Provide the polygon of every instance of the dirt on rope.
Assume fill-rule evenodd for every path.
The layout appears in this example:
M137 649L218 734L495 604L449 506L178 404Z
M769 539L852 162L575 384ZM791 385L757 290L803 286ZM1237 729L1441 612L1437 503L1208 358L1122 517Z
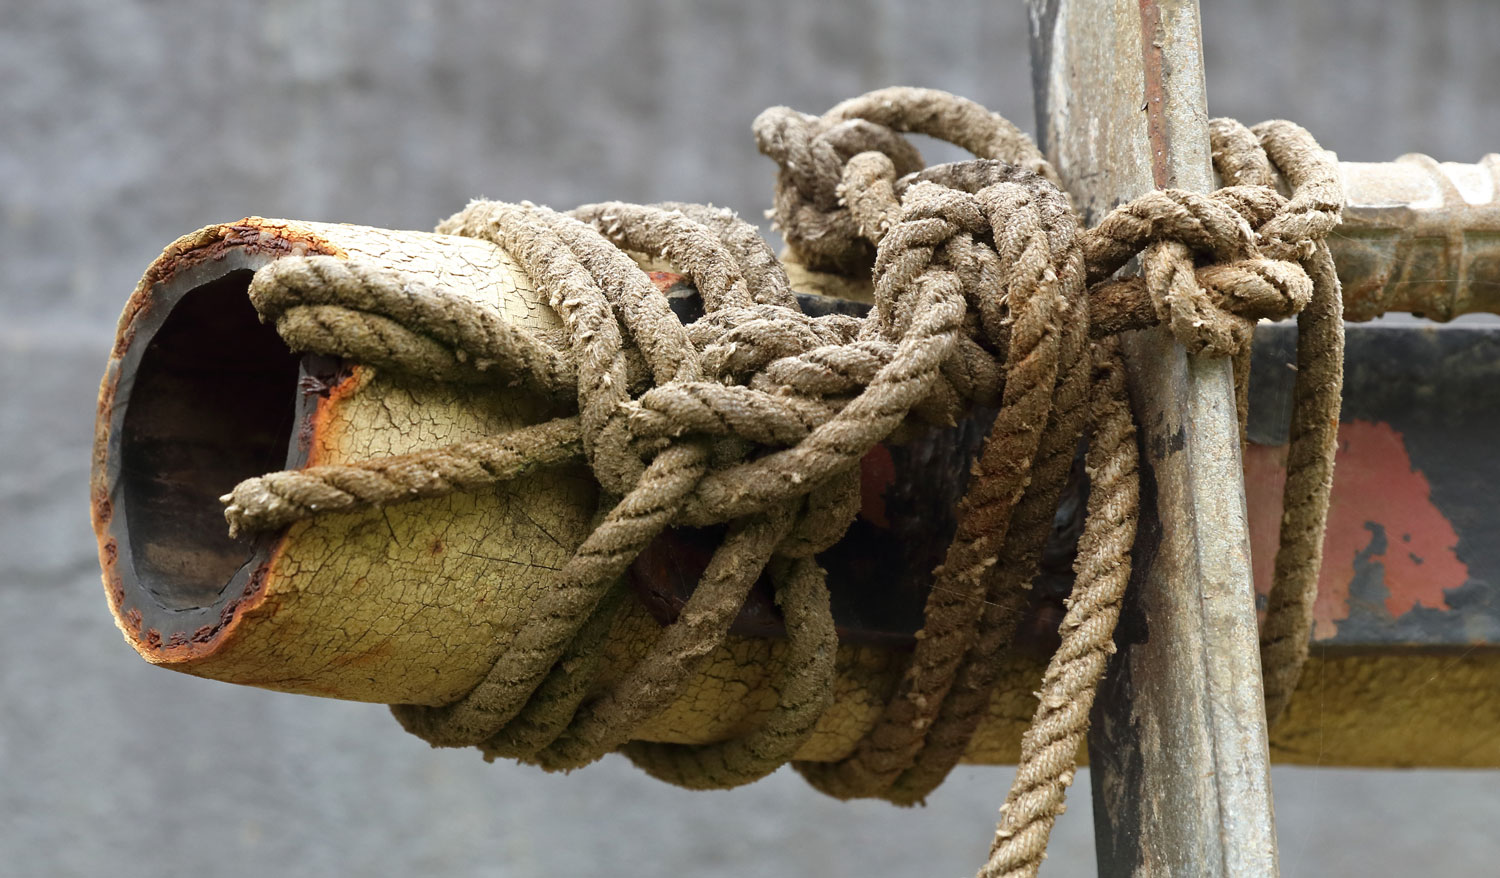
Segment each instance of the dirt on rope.
M689 788L729 787L759 779L790 760L830 702L837 640L818 554L839 540L859 509L858 462L869 449L920 424L950 424L976 404L1000 407L959 508L957 531L936 574L911 662L875 726L841 762L796 764L811 784L832 795L920 802L960 759L994 687L998 656L1012 639L1079 437L1087 437L1091 489L1071 600L984 875L1034 875L1073 773L1129 576L1138 511L1138 457L1116 332L1161 322L1195 355L1234 357L1243 401L1245 355L1256 320L1299 315L1298 377L1282 538L1262 641L1269 715L1280 714L1305 660L1331 475L1342 366L1341 295L1325 243L1343 204L1334 163L1304 130L1290 123L1213 123L1213 157L1226 187L1207 195L1175 190L1148 193L1083 230L1047 161L1016 127L975 103L939 91L899 88L866 94L817 117L773 107L753 127L760 150L779 164L774 215L793 256L810 267L873 278L876 304L866 318L800 313L783 268L754 228L727 211L696 205L597 204L564 214L529 204L475 202L438 229L495 242L523 267L565 323L561 333L529 333L508 323L496 308L447 298L357 263L327 257L281 258L255 273L250 295L291 347L453 382L525 385L576 405L577 414L484 440L365 462L270 474L243 482L224 498L231 531L273 529L320 514L469 490L582 455L603 489L598 522L478 687L445 707L393 706L401 725L428 741L568 770L619 749L652 775ZM710 746L633 742L632 731L664 706L720 641L761 573L769 572L790 640L772 681L779 703L757 726ZM588 699L629 564L664 527L713 525L728 527L687 606L649 652L605 693ZM705 316L685 326L625 250L666 260L698 286ZM976 160L926 168L904 133L933 135L968 149ZM1140 277L1112 277L1139 255Z

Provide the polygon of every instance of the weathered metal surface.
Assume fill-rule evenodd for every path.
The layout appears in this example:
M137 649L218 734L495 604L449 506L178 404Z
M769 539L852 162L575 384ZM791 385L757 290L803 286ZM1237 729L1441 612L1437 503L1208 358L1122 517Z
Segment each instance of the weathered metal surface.
M317 399L303 394L297 413L262 411L282 404L265 398L258 371L224 361L215 373L189 367L149 370L137 377L145 404L135 409L136 438L127 469L141 479L140 514L175 517L178 548L155 545L149 551L193 562L156 580L155 588L183 593L164 602L144 601L126 611L146 640L192 652L231 620L187 606L197 585L186 580L204 559L215 557L239 572L236 587L248 597L259 588L252 575L266 559L266 545L254 550L227 542L215 515L197 516L180 502L215 508L219 488L253 472L301 461L272 448L262 460L203 453L215 426L245 449L266 424L288 415L305 424ZM1491 157L1479 165L1437 165L1419 156L1396 163L1343 165L1349 196L1346 212L1350 234L1335 241L1351 315L1364 316L1379 293L1381 307L1409 308L1445 316L1471 310L1495 310L1500 259L1493 251L1500 236L1500 208L1493 196L1499 159ZM859 600L834 598L850 642L905 646L920 623L920 607L930 575L929 553L906 551L873 564L874 555L859 550L827 561L835 566L835 583L858 583ZM208 265L213 272L239 266L246 271L290 247L308 247L308 241L265 237L247 224L213 247ZM951 531L951 506L936 505L902 522L918 522L919 532L873 532L867 542L880 546L941 546ZM296 359L255 354L254 338L272 337L240 300L241 313L230 308L211 314L215 325L239 321L250 328L234 350L247 351L246 363L282 362L295 373ZM134 331L176 333L211 348L227 329L207 331L181 313L176 328L161 325L170 309L158 308L129 322ZM180 488L182 466L198 466L205 477L217 467L242 466L244 470L221 475L194 500L162 490L151 500L151 481ZM1051 635L1046 621L1056 617L1067 571L1063 562L1048 580L1058 587L1038 589L1033 629L1044 647ZM245 402L218 420L205 420L191 403L197 388L209 388ZM803 287L864 298L857 284L830 285L831 276L794 272ZM767 594L752 603L747 618L759 609L770 627L740 624L741 634L775 629L780 625ZM857 312L864 307L845 298L803 296L805 308ZM871 503L885 502L875 483L885 477L881 459L868 462ZM168 422L204 425L197 435L169 426L169 436L146 435ZM115 544L128 567L137 546ZM904 471L907 457L897 452L888 463ZM924 482L933 472L934 460L922 456ZM248 550L260 560L240 570ZM953 464L972 451L970 443L948 462ZM961 477L945 482L961 491ZM902 503L899 484L892 501ZM215 297L204 291L194 301Z
M434 508L422 501L337 521L293 527L290 535L229 539L217 497L255 471L410 450L450 437L474 438L549 416L550 409L522 391L500 399L458 390L438 400L427 385L396 386L369 368L341 372L290 354L272 328L261 324L244 293L253 270L286 254L351 255L388 268L441 279L448 294L493 302L521 325L556 325L504 253L486 242L432 234L246 218L182 237L153 262L125 307L100 392L91 484L91 504L106 592L125 639L148 661L217 679L316 694L384 701L404 701L467 690L488 667L482 652L495 638L482 627L505 619L504 612L477 599L505 584L530 585L533 567L558 564L566 550L547 538L581 531L591 510L593 485L562 471L546 474L513 499L470 497ZM446 525L419 541L423 516ZM426 419L403 422L397 408ZM448 655L440 669L430 657Z
M244 220L183 237L154 262L126 307L99 397L92 499L106 593L127 642L152 663L224 681L354 700L440 704L468 691L493 663L510 630L527 623L556 570L586 533L595 504L593 479L580 466L555 467L488 489L320 517L257 541L227 539L218 497L246 474L287 465L335 463L494 435L557 413L518 388L441 384L382 369L297 358L255 316L245 296L252 271L279 255L313 252L354 257L437 285L443 295L488 301L520 325L546 327L555 319L505 252L486 242L442 235L269 220ZM711 654L674 703L636 730L641 739L695 744L724 739L776 703L767 677L782 647L764 638L730 637ZM921 491L935 471L960 481L969 452L938 443L924 462L916 446L873 462L864 543L849 548L848 575L856 577L874 561L932 566L919 553L933 549L921 518L940 500ZM906 659L894 650L842 644L834 699L799 758L842 759L874 722ZM1026 656L1006 656L1002 682L970 747L970 759L1012 761L1041 664ZM648 652L662 630L644 606L628 601L612 629L596 691L604 690ZM916 553L891 561L892 534L911 536ZM827 300L822 308L860 308L859 304Z
M1390 163L1340 163L1346 198L1343 224L1329 240L1342 284L1347 320L1366 320L1388 311L1408 311L1441 321L1470 312L1500 312L1500 154L1490 154L1476 164L1441 163L1422 155L1408 155Z
M1338 451L1313 634L1317 647L1357 650L1378 649L1390 656L1437 648L1500 648L1500 540L1496 540L1496 485L1500 483L1500 462L1493 453L1493 438L1500 433L1500 328L1489 326L1424 327L1356 324L1347 327L1345 382ZM1279 518L1295 357L1296 327L1285 324L1261 328L1254 347L1246 479L1256 583L1262 594L1268 589ZM1474 699L1500 699L1500 692L1475 692Z
M1136 567L1113 660L1094 712L1090 744L1098 856L1101 875L1271 876L1277 868L1255 616L1231 377L1228 362L1193 359L1161 329L1135 333L1126 341L1133 406L1142 429L1143 520L1134 554ZM1032 0L1036 101L1043 144L1087 218L1095 223L1105 210L1153 188L1212 189L1197 3L1183 0Z
M1392 650L1344 649L1314 644L1295 695L1272 731L1272 754L1276 763L1321 766L1404 768L1410 767L1496 769L1500 764L1500 653L1493 649L1402 649Z
M1500 542L1496 540L1495 486L1500 477L1492 439L1500 429L1500 328L1481 325L1435 326L1347 325L1345 380L1337 462L1315 616L1312 655L1291 704L1272 732L1272 754L1277 761L1319 765L1494 767L1500 766ZM1253 357L1246 483L1257 586L1266 591L1277 533L1291 397L1296 327L1288 324L1260 328Z
M217 546L213 539L151 539L219 532L218 496L237 476L226 467L270 468L271 462L243 459L255 429L205 432L224 417L250 416L254 428L261 420L253 364L276 372L263 376L298 408L281 451L293 463L354 423L332 411L355 403L369 381L329 363L291 362L255 353L255 333L265 329L246 311L237 319L232 300L247 271L280 252L353 248L356 242L381 241L407 265L426 247L476 246L479 242L431 241L427 235L317 226L328 239L312 235L315 226L261 224L219 227L203 241L184 239L161 264L171 271L147 276L147 286L163 284L157 295L196 289L223 304L207 314L182 313L195 332L167 332L171 316L153 323L149 310L176 300L167 295L128 312L117 353L128 360L133 346L153 346L157 372L124 381L116 363L103 401L106 437L124 428L113 417L121 399L130 400L139 429L127 456L146 456L119 469L134 487L120 492L96 484L96 512L111 534L100 547L111 599L128 637L152 660L208 676L306 692L380 700L413 690L404 676L415 666L444 676L472 673L473 654L491 642L485 628L468 623L506 589L493 584L519 564L547 565L537 538L494 534L468 548L444 531L446 517L423 518L417 507L393 508L345 531L338 540L394 572L419 571L436 562L440 572L412 584L448 601L475 587L475 604L456 603L467 623L444 631L423 618L436 604L390 600L369 587L372 567L353 555L359 575L323 577L307 567L293 576L251 579L248 594L229 581L262 565L236 566L253 547ZM1495 652L1469 649L1434 665L1429 650L1383 646L1383 655L1334 655L1320 642L1303 686L1277 733L1277 758L1338 765L1478 765L1499 763L1493 731L1500 705L1472 693L1497 693ZM851 642L841 649L841 693L829 732L818 739L822 759L838 754L861 730L902 660L891 652L918 622L915 610L904 624L864 599L883 583L908 589L907 606L915 603L910 572L927 564L914 554L890 564L857 563L892 540L896 526L911 528L932 509L911 504L911 485L935 463L892 452L890 460L867 460L866 522L845 547L853 562L843 567L824 558L861 611L842 622ZM1079 500L1076 484L1063 505L1026 628L1033 650L1006 658L1005 681L968 754L976 762L1013 761L1016 737L1030 713L1030 692L1053 633L1068 583L1071 517L1067 506ZM777 648L761 639L735 638L729 659L716 665L712 685L688 698L690 710L672 712L654 734L685 740L717 735L758 699L762 670ZM1441 410L1459 411L1466 400L1488 409L1483 366L1497 360L1491 347L1455 348L1424 359L1415 351L1382 342L1368 347L1377 361L1382 347L1438 371L1460 361L1477 375L1471 385L1449 383L1431 402ZM1456 551L1477 582L1446 596L1455 610L1441 616L1450 643L1484 595L1483 542L1463 543ZM1482 449L1440 444L1456 430L1468 437L1490 435L1487 424L1445 421L1409 448L1413 466L1429 472L1429 460L1482 454ZM432 667L402 660L400 633L431 628L448 642L466 644ZM507 268L482 249L421 269L439 274L488 265L482 276L449 277L449 283L503 283ZM617 664L627 665L658 628L642 610L623 631ZM317 626L328 606L358 617L378 617L375 626ZM163 490L189 489L184 506L159 508L167 518L153 524L151 508ZM1421 383L1410 394L1385 406L1393 425L1410 434L1397 416L1405 405L1416 409L1424 398ZM1471 532L1443 499L1447 490L1433 477L1435 502L1466 537ZM857 303L804 296L806 309L861 309ZM1360 383L1356 359L1354 394L1400 383L1395 374ZM164 562L137 571L132 537ZM353 441L390 442L404 432L388 424ZM1470 514L1483 514L1482 484L1457 485L1468 490ZM177 562L206 565L194 576L165 576ZM1262 396L1275 397L1275 375L1256 381ZM548 500L527 514L560 511ZM1434 618L1425 604L1417 604L1420 619ZM421 425L436 416L412 410ZM516 547L526 553L511 560L504 553ZM468 563L469 576L448 566ZM1415 617L1409 612L1397 624L1408 627ZM855 647L859 639L886 649ZM1367 562L1388 560L1371 550ZM409 440L423 441L424 426ZM576 524L586 524L586 503Z

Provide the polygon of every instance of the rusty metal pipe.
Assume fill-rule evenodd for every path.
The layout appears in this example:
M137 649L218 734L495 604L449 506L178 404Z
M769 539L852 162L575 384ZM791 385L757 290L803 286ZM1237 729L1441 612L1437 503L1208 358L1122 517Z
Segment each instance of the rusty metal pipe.
M486 243L435 235L287 221L247 220L201 230L174 243L152 264L124 310L100 396L92 481L92 509L108 601L127 640L146 660L188 673L287 691L372 701L444 701L466 691L492 662L496 631L521 624L548 572L581 537L592 510L593 485L585 472L565 471L478 497L463 496L305 523L260 541L232 541L226 535L216 498L239 480L266 470L411 450L500 430L545 416L545 403L515 392L497 401L379 375L376 370L292 355L251 310L243 295L252 270L285 254L320 253L375 260L393 269L441 280L454 294L495 300L523 325L549 326L556 321L506 254ZM1385 165L1344 164L1350 198L1345 228L1335 244L1353 315L1394 306L1439 316L1496 308L1496 158L1474 166L1446 166L1411 158ZM933 439L943 454L886 449L865 464L870 513L845 543L834 586L845 590L840 696L806 758L838 758L863 731L901 666L900 640L915 629L932 550L941 548L953 499L931 489L945 478L950 493L978 441L972 430ZM763 637L736 636L716 655L712 667L645 734L665 740L709 741L763 706L758 697L730 697L724 679L757 693L775 644ZM969 757L983 762L1012 759L1066 581L1056 570L1051 590L1040 588L1029 627L1032 650L1016 657ZM640 605L614 633L610 667L624 667L649 646L679 587L670 580L686 563L658 551L637 568L639 592L655 591L658 606ZM790 267L800 289L859 298L862 286ZM884 583L884 597L871 602L872 567ZM914 466L917 459L940 462L937 472ZM1453 265L1461 263L1464 283L1455 287Z
M442 294L490 301L521 325L545 329L559 324L522 272L499 247L473 239L325 224L249 219L206 229L177 241L150 267L125 309L101 390L92 480L93 516L109 605L127 641L148 661L197 676L293 692L368 701L436 704L455 699L478 681L590 526L597 490L589 473L578 465L541 472L493 488L300 522L279 533L241 540L228 537L217 497L240 479L269 470L393 454L490 435L557 415L553 404L511 387L453 387L287 350L273 329L260 323L245 294L254 269L286 254L318 253L372 261L392 271L441 281ZM902 667L898 642L916 629L926 581L953 529L953 509L983 428L968 423L899 448L878 449L867 463L868 513L839 549L821 559L836 579L834 602L852 635L840 651L840 696L801 755L811 759L838 758L863 734ZM736 636L716 651L674 705L639 731L648 740L699 743L714 740L775 703L763 680L778 648L773 637ZM674 611L675 584L691 588L697 535L680 532L651 546L631 575L643 600L629 604L608 642L602 687L643 655L660 631L660 613ZM1011 756L1044 648L1020 656L972 757L995 762ZM885 599L862 607L856 596L882 586Z
M1442 322L1467 313L1500 313L1500 154L1489 154L1476 164L1440 162L1421 154L1410 154L1388 163L1340 162L1346 200L1343 223L1329 240L1343 287L1346 319L1365 321L1386 312L1408 312Z

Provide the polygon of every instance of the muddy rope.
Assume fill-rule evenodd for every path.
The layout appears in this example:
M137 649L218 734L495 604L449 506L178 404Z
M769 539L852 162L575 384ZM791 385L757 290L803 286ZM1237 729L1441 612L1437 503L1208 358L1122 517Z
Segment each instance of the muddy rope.
M517 261L563 321L562 331L531 332L510 324L498 310L355 262L320 256L278 259L255 273L253 304L292 347L449 382L519 384L576 406L576 414L490 438L394 457L270 474L243 482L224 498L231 531L270 530L310 517L478 488L582 456L602 487L598 522L474 690L447 706L393 705L401 725L437 746L466 746L563 770L620 750L654 776L694 789L748 784L792 760L831 701L837 640L818 554L838 541L859 510L858 461L875 445L933 425L950 425L976 405L999 406L958 511L957 532L935 574L912 659L874 726L840 762L794 764L812 784L831 795L920 802L961 758L996 685L997 658L1013 637L1079 437L1087 435L1091 489L1073 591L984 875L1034 875L1072 775L1123 598L1138 514L1138 458L1116 333L1162 323L1195 355L1235 357L1242 401L1245 355L1256 320L1298 315L1301 336L1284 519L1262 645L1269 715L1281 712L1305 660L1329 489L1342 366L1340 294L1324 238L1338 221L1342 199L1333 160L1293 123L1213 123L1213 156L1226 187L1211 194L1153 191L1082 230L1050 166L1018 128L974 103L939 91L890 88L843 103L819 118L775 107L755 121L758 147L779 164L774 216L794 257L811 268L873 277L875 304L866 318L801 314L783 269L755 229L726 211L695 205L594 204L565 214L528 204L475 202L438 229L495 242ZM771 680L779 701L758 724L719 744L692 746L632 741L634 729L664 708L725 637L751 586L768 572L790 640ZM728 527L687 605L642 660L601 693L594 690L604 641L623 599L622 574L649 542L670 525ZM685 326L626 251L664 259L695 283L705 316ZM976 154L975 161L925 168L906 131L946 139ZM1113 278L1135 256L1141 276Z

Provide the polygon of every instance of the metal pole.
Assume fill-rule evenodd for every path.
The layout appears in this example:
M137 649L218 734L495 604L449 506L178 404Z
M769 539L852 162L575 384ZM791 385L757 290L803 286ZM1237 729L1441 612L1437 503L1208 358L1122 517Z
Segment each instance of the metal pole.
M1100 875L1275 876L1278 870L1240 453L1229 362L1189 357L1164 329L1133 333L1126 341L1133 406L1141 427L1143 517L1135 551L1135 572L1117 639L1119 646L1094 709L1090 748ZM1112 207L1154 188L1212 189L1198 3L1188 0L1031 0L1034 77L1041 143L1091 224Z

